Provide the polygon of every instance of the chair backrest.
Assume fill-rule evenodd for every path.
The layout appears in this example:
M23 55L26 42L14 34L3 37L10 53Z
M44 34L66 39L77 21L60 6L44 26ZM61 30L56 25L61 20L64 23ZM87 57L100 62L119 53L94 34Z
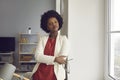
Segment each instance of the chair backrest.
M0 67L0 78L2 78L4 80L11 80L13 76L14 71L15 73L16 67L14 65L7 63L5 63L1 69Z

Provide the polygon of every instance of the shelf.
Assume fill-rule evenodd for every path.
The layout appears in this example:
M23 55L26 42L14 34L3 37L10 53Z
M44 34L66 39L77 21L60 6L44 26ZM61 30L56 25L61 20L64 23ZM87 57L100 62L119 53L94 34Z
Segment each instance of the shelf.
M12 52L8 53L0 53L0 55L12 55L14 53Z
M20 71L26 71L24 72L29 71L30 71L35 67L33 66L37 63L36 62L34 59L34 54L36 47L38 43L38 41L40 37L38 33L32 33L30 34L26 33L23 33L19 34L19 40L18 45L19 43L18 47L19 45L19 55L18 53L19 57L19 64L20 66L19 67Z
M36 63L36 61L32 60L30 61L20 61L20 63L29 63L27 64L32 63Z
M34 43L18 43L21 45L36 45L37 43L38 42Z
M26 33L20 33L20 35L31 35L29 36L34 35L39 35L39 33L30 33L32 34Z
M34 55L34 53L30 52L21 52L18 54L23 55Z
M3 64L8 63L13 64L13 53L15 52L8 52L4 53L0 53L0 68Z

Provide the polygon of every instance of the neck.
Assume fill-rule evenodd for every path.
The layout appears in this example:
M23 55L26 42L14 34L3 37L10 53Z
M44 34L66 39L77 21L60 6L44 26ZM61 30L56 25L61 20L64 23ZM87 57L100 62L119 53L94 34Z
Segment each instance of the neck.
M49 38L56 38L58 33L59 32L51 32L49 36L51 37Z

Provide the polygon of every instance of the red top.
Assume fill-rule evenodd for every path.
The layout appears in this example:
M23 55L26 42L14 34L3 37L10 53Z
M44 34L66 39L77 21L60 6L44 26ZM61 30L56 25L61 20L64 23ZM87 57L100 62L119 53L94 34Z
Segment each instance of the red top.
M33 76L33 80L57 80L54 72L54 65L47 65L44 63L40 63L40 64L37 70L34 74ZM55 47L56 39L52 38L53 39L49 38L48 39L48 40L44 50L44 55L47 55L54 56L54 51Z

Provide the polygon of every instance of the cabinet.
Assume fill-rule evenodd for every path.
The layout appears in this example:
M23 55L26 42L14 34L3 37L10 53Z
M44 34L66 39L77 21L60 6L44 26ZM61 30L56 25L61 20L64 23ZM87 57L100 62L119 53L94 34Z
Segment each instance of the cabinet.
M25 71L23 72L28 71L32 71L33 68L36 62L35 61L34 56L34 52L35 50L40 37L40 34L38 33L30 33L32 34L24 33L19 33L19 45L18 43L19 47L19 70L21 71Z
M14 64L13 63L13 53L15 52L9 52L7 53L0 53L0 67L4 66L3 65L3 64L8 63Z

